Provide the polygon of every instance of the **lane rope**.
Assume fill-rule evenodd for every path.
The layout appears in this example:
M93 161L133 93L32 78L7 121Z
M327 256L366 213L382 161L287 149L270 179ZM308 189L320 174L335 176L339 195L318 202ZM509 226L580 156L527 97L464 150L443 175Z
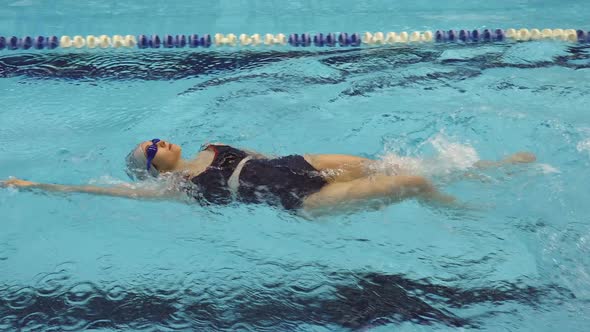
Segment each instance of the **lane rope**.
M311 34L307 33L275 34L222 34L160 35L117 35L34 36L0 36L0 50L61 49L90 49L129 48L146 49L169 48L248 47L352 47L406 44L448 43L479 43L502 42L519 42L539 40L552 40L573 43L590 43L590 31L567 29L518 29L510 28L508 29L441 30L433 31L341 33L323 33Z

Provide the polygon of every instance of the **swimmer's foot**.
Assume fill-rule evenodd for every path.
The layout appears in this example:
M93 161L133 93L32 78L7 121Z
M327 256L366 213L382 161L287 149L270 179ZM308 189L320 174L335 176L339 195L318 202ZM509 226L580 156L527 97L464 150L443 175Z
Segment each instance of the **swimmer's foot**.
M495 167L500 167L504 165L510 164L514 164L531 163L536 161L536 157L533 153L527 152L519 152L511 155L499 161L495 161L481 160L473 164L474 167L480 169L487 169Z
M532 162L536 161L536 157L533 153L527 152L519 152L514 154L513 154L502 160L503 163L508 164L533 163Z

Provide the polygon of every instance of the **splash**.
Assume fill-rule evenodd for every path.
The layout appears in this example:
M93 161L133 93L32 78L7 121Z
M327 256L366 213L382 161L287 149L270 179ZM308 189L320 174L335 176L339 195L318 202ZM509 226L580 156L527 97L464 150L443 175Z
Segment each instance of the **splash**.
M152 178L141 181L130 182L124 181L118 178L106 175L91 179L88 182L89 185L93 185L120 188L124 188L138 190L158 191L164 194L170 192L176 191L184 185L184 179L181 174L167 173L163 173L157 178Z
M538 170L543 174L556 174L561 173L561 171L555 167L549 164L543 163L541 163L537 165L536 168Z
M451 174L457 171L467 170L472 167L474 163L478 161L479 157L476 151L471 145L464 143L456 142L442 133L439 133L423 143L434 150L434 155L425 157L401 156L393 152L386 152L375 166L375 170L391 175L409 175L434 176L441 176Z
M580 153L585 152L589 152L590 154L590 138L588 139L586 139L577 143L576 148Z

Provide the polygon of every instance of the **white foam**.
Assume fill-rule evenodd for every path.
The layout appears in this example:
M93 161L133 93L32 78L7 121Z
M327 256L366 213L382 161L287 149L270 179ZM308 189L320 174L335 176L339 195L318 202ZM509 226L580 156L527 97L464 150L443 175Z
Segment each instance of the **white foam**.
M109 186L115 186L131 188L135 189L140 188L150 189L159 188L172 182L176 179L170 175L172 173L165 173L160 176L156 178L150 178L144 181L130 182L125 181L111 176L105 175L95 178L89 180L88 184L92 185Z
M125 184L125 182L119 179L109 176L105 175L95 179L90 179L87 184L96 185L120 185Z
M375 170L383 172L387 174L408 174L428 176L433 176L449 174L453 172L470 168L473 164L480 159L476 151L471 145L452 141L452 140L441 132L425 142L434 149L435 155L431 157L422 158L407 156L401 156L393 152L389 152L383 155L380 162L375 166Z
M590 138L579 142L578 143L576 146L576 148L579 152L583 152L585 151L590 152Z
M470 144L462 144L458 142L453 142L448 138L442 134L438 134L429 141L438 153L437 158L441 163L448 168L464 170L470 167L480 159L475 149Z
M542 163L538 163L540 164L537 164L537 168L544 174L550 174L561 173L561 171L551 165Z

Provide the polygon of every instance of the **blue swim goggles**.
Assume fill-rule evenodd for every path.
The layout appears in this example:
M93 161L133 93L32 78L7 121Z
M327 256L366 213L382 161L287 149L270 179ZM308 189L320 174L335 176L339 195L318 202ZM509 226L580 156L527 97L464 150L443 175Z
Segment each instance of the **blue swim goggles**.
M158 150L158 148L157 143L161 140L157 138L151 140L152 143L153 144L146 148L147 165L146 166L148 171L150 170L152 161L155 157Z

